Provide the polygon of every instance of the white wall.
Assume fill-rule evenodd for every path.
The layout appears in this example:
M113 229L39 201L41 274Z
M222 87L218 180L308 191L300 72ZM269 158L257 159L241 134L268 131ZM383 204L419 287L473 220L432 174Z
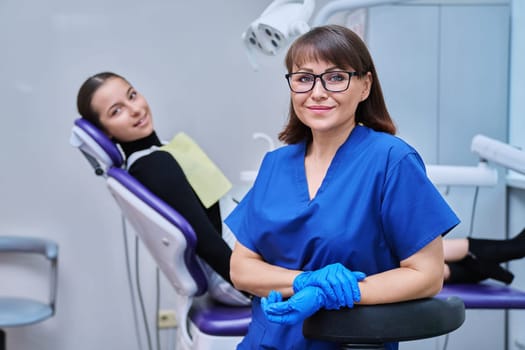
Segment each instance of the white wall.
M85 78L99 71L111 70L126 76L149 100L160 137L167 139L181 129L195 138L231 179L238 184L240 171L256 169L265 149L265 144L252 139L252 132L264 132L275 138L285 121L288 107L288 90L284 78L283 56L261 59L261 72L253 72L246 58L240 35L271 1L194 1L156 0L150 2L93 0L88 2L61 0L44 1L4 0L0 4L0 22L2 119L0 164L4 167L0 177L0 230L3 234L42 236L53 239L60 244L59 294L56 316L42 324L8 330L8 347L18 349L66 350L73 349L138 349L126 276L125 259L119 213L101 179L95 177L86 161L68 143L72 122L77 116L75 104L77 90ZM407 74L411 58L421 53L411 40L416 33L429 50L429 58L435 60L440 50L432 44L440 21L457 24L466 20L460 13L429 5L410 8L377 8L373 14L377 24L369 29L377 35L370 38L371 51L376 59L386 98L400 127L401 135L415 145L430 163L476 163L468 151L471 134L477 129L495 137L506 130L506 115L470 116L439 114L436 110L438 100L436 60L412 75ZM480 194L480 217L476 227L483 228L482 234L503 235L505 206L502 187ZM155 277L149 256L141 254L142 283L148 307L152 311ZM458 191L452 200L464 222L468 222L472 192ZM417 27L402 27L407 23L398 20L394 31L399 37L385 38L388 32L378 24L383 15L395 23L397 14L416 21ZM162 304L169 305L170 291L162 278ZM454 120L468 126L465 133L451 128ZM8 271L9 281L20 282L19 270ZM505 13L505 5L482 10L483 16L492 10ZM501 315L490 313L485 318L501 324ZM172 333L164 331L161 335L163 344L169 344ZM470 16L464 25L467 31L478 23ZM486 32L504 31L496 21ZM467 229L463 223L455 235L464 235ZM390 69L390 64L403 68L402 73ZM487 52L503 50L490 44ZM452 41L455 32L444 32ZM468 101L475 108L476 95ZM458 103L452 96L444 102ZM482 54L475 64L482 66ZM414 98L414 91L426 99ZM442 107L453 108L453 103ZM427 88L433 91L421 94ZM498 90L498 96L507 92Z

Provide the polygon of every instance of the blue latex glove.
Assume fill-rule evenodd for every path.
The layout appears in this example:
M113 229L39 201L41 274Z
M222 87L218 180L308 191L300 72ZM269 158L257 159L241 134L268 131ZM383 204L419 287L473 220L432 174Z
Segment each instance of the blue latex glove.
M268 305L273 303L282 302L282 295L281 293L274 290L272 290L267 297L265 297L261 298L261 304L263 308L263 310Z
M292 325L300 323L320 309L325 306L326 298L323 292L320 288L312 286L307 286L284 302L282 301L282 297L279 292L271 291L267 298L261 298L261 306L268 320L275 323L288 325Z
M328 309L338 309L341 307L352 307L355 303L360 301L361 297L358 282L363 280L366 276L363 272L352 272L343 265L339 263L335 263L314 271L301 272L293 281L293 288L296 293L308 286L315 286L321 288L327 299L325 307Z

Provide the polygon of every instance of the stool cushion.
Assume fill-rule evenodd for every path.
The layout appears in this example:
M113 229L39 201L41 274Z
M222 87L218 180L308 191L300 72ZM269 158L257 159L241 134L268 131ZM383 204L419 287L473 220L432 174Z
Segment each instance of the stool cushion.
M380 344L427 338L448 333L456 329L464 322L465 314L463 302L459 298L454 297L446 299L429 298L399 303L375 305L358 305L351 309L329 310L321 310L303 322L303 334L308 338L323 340L344 344Z
M54 311L50 305L30 299L22 298L0 297L0 327L11 327L28 325L42 321L52 316Z

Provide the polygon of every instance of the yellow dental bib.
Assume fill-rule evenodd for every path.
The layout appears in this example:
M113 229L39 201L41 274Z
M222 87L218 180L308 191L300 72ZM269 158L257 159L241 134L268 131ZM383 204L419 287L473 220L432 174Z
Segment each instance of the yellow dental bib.
M194 140L184 133L179 133L168 143L158 149L168 152L174 157L181 167L188 181L203 204L207 208L214 204L232 188L232 184L215 164L209 158Z

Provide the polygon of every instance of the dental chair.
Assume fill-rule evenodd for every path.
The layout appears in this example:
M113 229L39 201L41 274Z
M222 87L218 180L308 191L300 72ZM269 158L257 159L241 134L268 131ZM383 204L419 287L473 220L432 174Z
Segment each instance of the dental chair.
M250 307L237 307L220 304L207 296L207 282L203 268L198 258L195 254L196 236L188 222L176 211L142 185L123 168L124 160L117 146L99 129L85 119L77 119L72 130L71 144L80 149L95 170L95 174L104 177L108 187L124 216L134 228L138 236L176 292L174 303L179 327L177 331L176 349L185 350L227 350L234 349L246 333L251 317Z
M55 314L55 310L57 283L57 275L58 245L53 241L37 238L29 237L7 236L0 236L0 254L4 255L8 253L15 254L21 254L25 256L32 255L40 255L45 258L49 266L49 278L47 279L49 286L49 299L44 301L32 298L17 296L0 296L0 350L6 350L5 328L18 327L30 325L41 322L50 318Z
M474 207L476 202L478 189L482 186L495 186L498 181L498 175L495 169L489 166L489 162L521 174L525 176L525 151L511 145L478 133L472 138L470 150L479 157L479 162L477 167L427 165L428 176L436 186L445 186L447 189L452 186L469 186L475 188ZM525 309L525 292L517 289L488 281L476 284L445 284L438 297L445 298L452 296L459 296L464 302L466 308L479 309Z

